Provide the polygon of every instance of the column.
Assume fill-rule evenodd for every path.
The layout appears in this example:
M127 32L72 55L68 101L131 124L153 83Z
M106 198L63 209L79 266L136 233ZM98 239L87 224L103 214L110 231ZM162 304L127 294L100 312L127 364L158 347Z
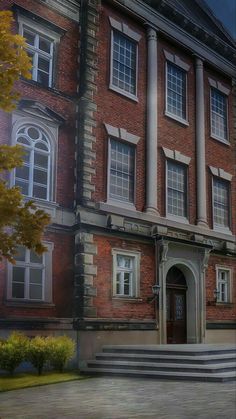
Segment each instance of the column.
M203 61L197 56L195 61L196 75L196 154L197 176L197 225L204 227L208 227L207 222L206 197L206 175L205 152L205 120L204 97L204 84Z
M146 212L158 215L157 202L157 152L157 35L155 30L149 27L147 30L147 53L148 57L147 80L147 132L146 161Z

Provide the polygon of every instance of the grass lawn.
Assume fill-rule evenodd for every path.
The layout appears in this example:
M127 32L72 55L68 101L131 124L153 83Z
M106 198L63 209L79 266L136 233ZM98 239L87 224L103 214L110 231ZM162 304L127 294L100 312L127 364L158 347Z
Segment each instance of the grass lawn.
M16 374L12 377L8 376L0 376L0 392L5 391L13 390L17 389L44 385L75 380L85 379L86 377L79 375L79 373L74 371L70 372L71 371L62 373L50 372L44 372L40 377L36 374L31 373L23 374Z

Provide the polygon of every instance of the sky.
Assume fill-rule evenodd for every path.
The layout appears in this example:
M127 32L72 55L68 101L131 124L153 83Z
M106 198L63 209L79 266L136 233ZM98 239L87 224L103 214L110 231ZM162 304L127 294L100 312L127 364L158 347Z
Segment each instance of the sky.
M224 26L232 36L236 39L236 0L204 0L207 4L212 10L215 16L218 19L222 22Z

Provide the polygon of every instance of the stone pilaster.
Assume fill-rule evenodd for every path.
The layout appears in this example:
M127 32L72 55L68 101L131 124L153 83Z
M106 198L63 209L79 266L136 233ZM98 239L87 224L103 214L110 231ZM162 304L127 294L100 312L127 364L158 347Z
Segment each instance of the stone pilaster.
M82 319L83 318L87 318L96 317L96 309L93 304L93 297L96 296L97 291L94 285L94 278L97 274L97 267L94 263L94 257L97 253L97 247L94 243L94 235L83 231L77 231L75 238L75 296L74 313L74 317Z
M204 70L203 61L198 57L195 58L196 78L196 146L197 182L197 223L199 226L208 227L207 222L206 189L206 174L205 151L205 117L204 94Z
M147 32L148 65L147 72L147 131L146 162L146 211L158 215L157 196L157 160L158 156L157 154L158 146L157 142L158 138L157 113L157 105L158 107L157 99L158 95L157 88L157 34L155 30L148 27Z

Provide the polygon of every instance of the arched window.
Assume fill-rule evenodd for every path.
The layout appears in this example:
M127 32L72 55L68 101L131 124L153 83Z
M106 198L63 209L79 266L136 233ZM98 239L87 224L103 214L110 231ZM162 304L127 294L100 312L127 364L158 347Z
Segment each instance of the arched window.
M20 144L24 149L23 161L24 160L23 166L15 169L15 185L20 187L23 194L30 197L43 199L46 200L50 200L50 185L52 180L51 177L51 149L49 139L43 130L39 127L31 125L26 125L18 130L16 134L16 143Z

